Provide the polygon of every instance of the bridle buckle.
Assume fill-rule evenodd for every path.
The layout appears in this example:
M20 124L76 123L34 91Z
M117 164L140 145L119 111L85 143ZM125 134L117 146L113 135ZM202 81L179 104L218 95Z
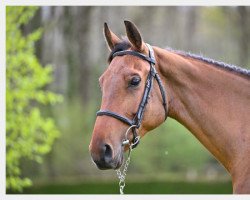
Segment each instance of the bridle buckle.
M135 129L137 126L138 125L131 125L127 130L125 134L125 138L122 143L122 146L124 146L128 145L132 148L134 148L139 144L140 136L138 135L134 137L132 143L130 143L130 140L128 138L128 134L130 130L134 128ZM132 130L134 131L136 130L134 130Z
M140 140L140 136L136 136L138 137L135 137L132 144L131 143L132 150L134 148L139 144Z

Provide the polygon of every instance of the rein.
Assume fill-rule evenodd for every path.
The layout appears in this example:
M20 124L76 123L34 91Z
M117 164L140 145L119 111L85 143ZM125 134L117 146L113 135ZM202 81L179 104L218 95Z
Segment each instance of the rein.
M150 66L150 70L148 74L143 95L142 99L139 105L137 112L132 120L126 117L114 112L107 110L100 110L95 114L98 116L102 116L106 115L117 119L130 126L125 133L125 138L122 143L122 147L123 146L129 145L129 150L128 157L125 163L122 172L121 169L116 170L119 180L120 194L124 194L123 192L125 185L125 179L128 168L130 162L130 158L133 147L134 149L139 143L140 137L136 130L140 128L142 121L144 112L149 99L149 96L153 86L153 81L155 77L161 93L165 115L165 119L166 121L168 108L167 109L166 94L161 79L155 68L155 61L154 52L152 48L149 44L146 44L149 50L149 56L147 56L138 52L129 50L120 51L116 52L112 55L112 60L116 56L130 55L138 57L149 62ZM129 141L128 136L130 130L132 130L133 136L132 142Z

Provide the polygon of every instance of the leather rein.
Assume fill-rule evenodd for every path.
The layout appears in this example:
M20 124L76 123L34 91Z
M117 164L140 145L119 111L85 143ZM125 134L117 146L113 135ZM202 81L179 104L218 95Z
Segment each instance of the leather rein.
M166 97L166 93L163 86L161 79L155 68L155 60L153 48L148 44L146 44L149 50L149 56L147 56L138 52L129 50L125 50L116 52L112 55L112 59L117 56L130 55L138 57L149 62L150 66L150 70L148 74L142 99L140 103L137 111L133 119L132 120L126 117L114 112L107 110L100 110L95 114L98 116L104 116L104 115L112 117L117 119L130 126L127 130L126 133L126 138L123 142L122 145L129 145L133 148L135 148L139 143L140 137L135 129L139 129L141 125L145 109L148 102L149 96L153 86L153 79L155 78L158 84L162 97L162 103L164 108L165 114L165 121L167 117L167 110L168 112ZM127 135L130 129L132 129L133 136L132 143L131 145Z

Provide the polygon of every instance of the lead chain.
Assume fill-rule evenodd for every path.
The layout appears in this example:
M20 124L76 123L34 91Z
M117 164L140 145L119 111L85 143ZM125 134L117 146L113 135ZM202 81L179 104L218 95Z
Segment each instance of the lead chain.
M117 170L116 170L118 178L119 178L119 184L120 190L120 194L124 194L123 189L124 191L125 184L125 180L128 168L130 162L130 158L132 150L132 148L130 145L129 150L128 157L124 165L124 167L122 171L121 172L121 168Z

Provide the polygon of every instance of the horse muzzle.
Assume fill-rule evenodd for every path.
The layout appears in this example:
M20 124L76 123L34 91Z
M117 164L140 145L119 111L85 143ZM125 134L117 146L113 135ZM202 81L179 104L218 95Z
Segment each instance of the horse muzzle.
M118 156L113 156L114 152L111 146L107 144L105 144L100 146L98 154L93 153L93 152L90 148L91 156L93 161L99 169L103 170L108 169L118 169L121 165L123 160L123 156L122 152L117 155Z

